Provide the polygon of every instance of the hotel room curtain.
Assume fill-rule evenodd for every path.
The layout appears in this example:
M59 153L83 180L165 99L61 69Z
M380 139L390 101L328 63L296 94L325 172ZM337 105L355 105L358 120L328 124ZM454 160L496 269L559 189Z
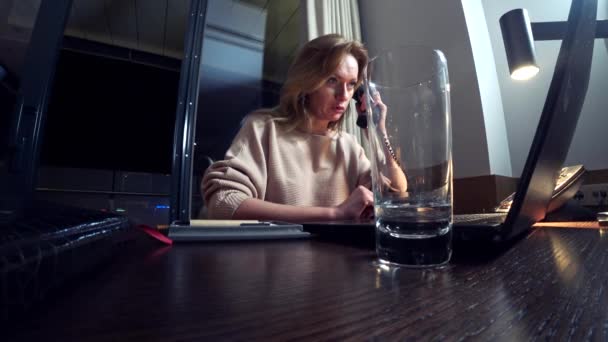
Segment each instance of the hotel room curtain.
M361 41L361 33L358 4L356 0L301 0L301 5L303 15L302 44L321 35L332 33L338 33L349 39ZM364 148L367 156L370 157L368 140L363 136L363 131L356 125L357 113L352 104L344 115L346 115L344 127L345 131L353 135Z

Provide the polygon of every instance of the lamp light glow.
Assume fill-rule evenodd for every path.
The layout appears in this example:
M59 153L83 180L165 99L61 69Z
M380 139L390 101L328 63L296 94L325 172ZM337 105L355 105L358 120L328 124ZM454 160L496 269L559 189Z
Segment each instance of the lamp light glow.
M533 77L539 72L539 68L535 65L527 65L518 68L511 73L511 78L515 79L516 80L527 80Z

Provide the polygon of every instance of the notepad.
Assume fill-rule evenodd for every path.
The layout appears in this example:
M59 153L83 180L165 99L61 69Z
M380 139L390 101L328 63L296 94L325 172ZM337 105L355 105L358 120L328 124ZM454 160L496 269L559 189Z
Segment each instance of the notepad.
M231 227L253 225L259 225L261 224L266 225L270 225L270 222L261 221L257 220L190 220L190 226L197 227Z
M310 233L303 231L302 225L284 222L270 221L246 220L191 220L189 225L182 225L172 224L169 228L169 238L175 242L184 241L218 241L241 240L261 240L284 239L298 239L310 237Z

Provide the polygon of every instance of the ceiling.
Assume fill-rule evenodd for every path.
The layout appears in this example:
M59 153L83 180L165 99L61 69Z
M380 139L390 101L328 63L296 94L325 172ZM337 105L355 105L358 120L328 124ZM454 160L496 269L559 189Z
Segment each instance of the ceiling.
M90 41L148 53L169 58L181 59L183 54L183 43L187 23L190 0L73 0L72 8L65 31L66 35ZM271 79L282 79L288 64L297 48L299 40L299 0L208 0L212 1L229 1L236 6L248 6L266 14L264 45L264 77ZM5 37L8 33L13 38L20 35L27 39L28 29L32 27L41 0L2 0L0 6L0 36ZM3 13L9 19L4 22Z
M178 58L182 57L184 35L187 25L189 0L74 0L65 33L70 36L107 44L151 53L162 56Z

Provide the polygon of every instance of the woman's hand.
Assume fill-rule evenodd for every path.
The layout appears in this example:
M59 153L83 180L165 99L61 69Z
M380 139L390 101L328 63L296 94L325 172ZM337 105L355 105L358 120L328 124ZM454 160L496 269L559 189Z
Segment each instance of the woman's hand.
M373 217L373 193L368 189L363 186L358 186L349 196L346 200L336 207L336 220L344 219L348 220L357 219L369 219Z
M379 115L377 124L378 128L382 133L386 134L386 126L387 106L383 103L379 92L375 90L372 95L372 99L371 103L373 107L378 107L378 115ZM366 109L367 103L366 98L367 94L363 94L360 101L358 102L357 109L359 113L364 113Z
M379 117L377 125L380 132L384 134L386 134L386 124L387 110L387 106L383 103L379 92L375 91L372 95L372 104L379 109Z
M382 100L380 93L374 89L372 89L372 98L371 105L377 108L378 115L377 132L382 140L383 147L383 151L385 155L388 167L386 171L386 176L382 174L385 184L393 191L403 193L407 192L407 179L398 158L390 144L386 127L387 107ZM365 111L367 103L365 96L366 94L361 95L362 100L359 109Z

